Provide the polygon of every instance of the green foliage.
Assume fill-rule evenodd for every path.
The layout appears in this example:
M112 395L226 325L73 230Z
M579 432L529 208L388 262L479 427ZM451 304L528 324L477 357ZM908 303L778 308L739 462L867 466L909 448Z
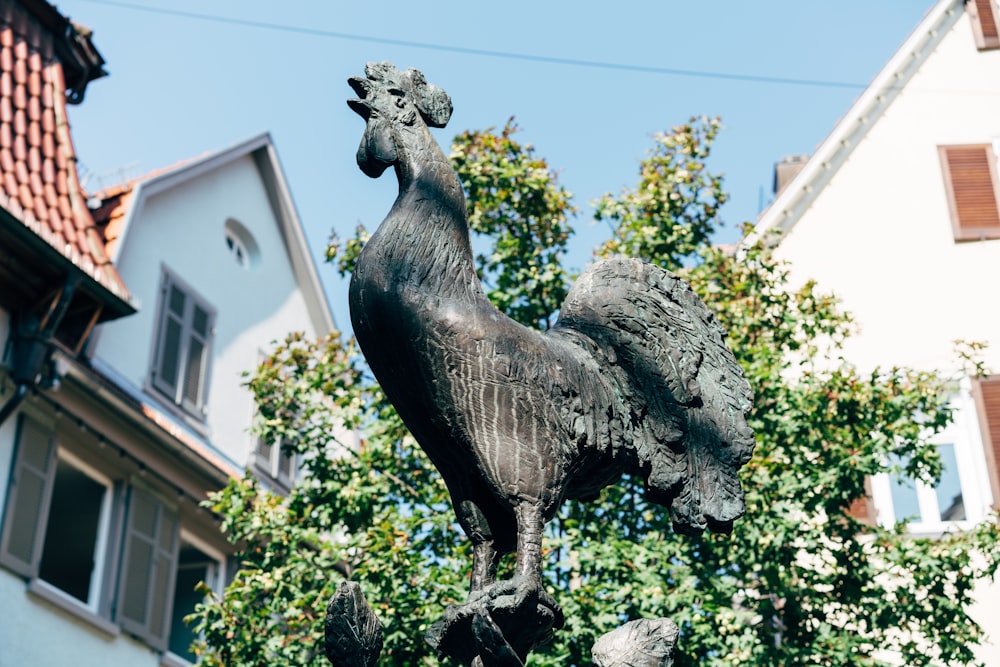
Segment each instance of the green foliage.
M450 160L460 179L467 198L470 228L473 233L487 237L491 244L491 253L476 255L477 269L487 288L488 297L513 319L530 326L548 328L552 316L562 304L568 290L568 276L561 262L572 230L567 219L576 212L570 203L572 195L558 184L556 176L543 159L535 157L533 147L517 143L512 137L519 129L511 118L498 135L491 128L481 132L467 131L457 136L453 143Z
M727 327L731 344L755 391L756 453L741 475L749 511L729 535L676 536L662 507L647 501L641 480L625 479L593 503L567 503L546 537L549 584L566 611L567 627L531 659L535 665L587 665L593 640L628 619L668 615L682 628L676 665L796 665L969 664L982 631L966 616L974 581L995 575L1000 557L1000 535L993 519L973 530L932 539L912 537L902 525L887 529L858 522L850 508L865 495L865 479L890 470L889 461L905 461L907 475L932 482L941 464L929 438L948 423L952 381L930 373L894 368L862 373L841 358L841 344L854 327L835 299L812 283L793 284L787 267L760 242L731 253L710 245L724 197L720 177L709 175L704 165L719 127L717 120L695 120L657 137L653 153L641 166L639 187L597 202L597 216L612 224L612 236L600 252L636 254L684 274ZM211 597L195 616L206 639L200 648L203 665L325 665L320 647L324 607L342 576L358 581L386 627L385 665L435 664L422 634L448 603L464 600L471 556L455 524L444 485L359 361L354 343L335 336L317 343L292 335L248 382L259 404L258 434L301 454L307 476L284 499L264 490L252 477L234 481L210 501L239 553L241 569L222 597ZM525 322L544 328L564 295L566 277L559 266L572 210L548 167L510 137L516 128L510 123L499 133L465 133L456 142L452 157L470 197L470 214L478 230L496 242L478 261L497 302ZM355 239L330 253L349 272L367 233L360 228ZM974 368L977 344L965 344L963 358ZM347 437L353 428L362 436L359 444Z
M720 119L692 118L688 123L673 127L671 132L655 134L653 147L648 157L641 162L639 182L634 190L626 189L617 198L607 193L596 202L595 219L611 223L614 233L598 252L602 255L617 254L645 258L671 269L694 256L705 246L712 233L720 226L719 209L729 197L722 189L722 177L706 171L705 162L720 128Z

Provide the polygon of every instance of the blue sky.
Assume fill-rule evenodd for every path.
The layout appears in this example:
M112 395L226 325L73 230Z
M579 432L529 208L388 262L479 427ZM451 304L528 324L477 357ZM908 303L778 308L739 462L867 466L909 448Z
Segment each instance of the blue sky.
M450 125L436 134L445 146L461 130L500 126L513 115L522 129L520 136L551 163L581 209L569 264L578 270L588 261L590 249L606 237L607 229L590 222L590 203L603 193L631 185L653 134L696 115L720 115L724 126L709 166L724 175L732 198L723 210L722 242L736 240L736 225L755 216L770 199L773 163L786 154L811 153L933 4L932 0L726 0L710 3L633 0L564 3L514 0L492 3L466 1L347 3L330 0L168 0L64 0L56 5L64 14L92 29L110 76L92 83L83 104L70 110L74 142L91 184L108 185L268 131L272 134L312 250L318 262L332 228L347 237L359 221L374 229L391 205L397 187L390 173L374 182L359 172L353 159L364 124L347 106L347 77L362 74L365 61L388 60L402 68L415 67L451 95L455 109ZM349 330L345 286L330 266L318 265L338 326Z

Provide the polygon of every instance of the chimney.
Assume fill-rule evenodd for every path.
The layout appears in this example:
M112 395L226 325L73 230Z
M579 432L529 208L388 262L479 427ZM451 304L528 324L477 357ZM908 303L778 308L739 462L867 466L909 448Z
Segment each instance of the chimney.
M809 156L800 154L783 157L781 161L775 164L774 174L773 189L774 195L778 195L787 185L802 169L808 161Z

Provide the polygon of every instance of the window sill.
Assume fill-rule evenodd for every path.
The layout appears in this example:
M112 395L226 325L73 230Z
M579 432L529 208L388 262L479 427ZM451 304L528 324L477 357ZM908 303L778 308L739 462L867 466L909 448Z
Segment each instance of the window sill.
M120 628L109 620L97 614L82 603L40 579L32 579L29 583L27 589L29 593L68 613L85 622L103 633L109 638L116 638L120 633Z
M152 382L147 378L143 390L146 395L153 399L155 407L168 416L177 420L190 429L197 435L207 441L210 437L210 432L207 422L207 413L199 415L190 412L181 406L173 402L159 390L155 388Z

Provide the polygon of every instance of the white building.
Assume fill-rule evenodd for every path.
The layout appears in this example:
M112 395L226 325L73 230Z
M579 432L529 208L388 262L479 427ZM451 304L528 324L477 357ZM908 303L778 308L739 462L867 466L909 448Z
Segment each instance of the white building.
M914 532L931 534L967 527L986 518L1000 504L1000 374L981 379L962 376L955 340L989 343L982 359L992 373L1000 373L1000 311L989 302L992 284L1000 282L1000 176L996 167L1000 148L1000 7L995 0L938 0L903 45L808 160L798 165L780 164L776 199L758 220L757 233L779 232L777 256L790 261L794 277L815 279L821 288L836 293L860 326L860 334L847 342L843 356L864 370L895 366L940 371L956 378L955 423L938 440L945 471L936 488L884 476L872 480L873 519L887 525L908 519ZM996 643L981 653L988 665L1000 665L1000 605L995 590L985 592L975 614Z
M322 337L334 324L270 137L266 134L88 199L79 186L66 118L66 101L80 101L88 81L103 75L101 59L88 36L44 0L21 0L0 6L0 347L0 552L0 665L150 666L186 664L192 633L181 621L200 599L193 586L200 580L219 590L224 585L230 551L214 517L197 503L249 466L274 487L287 486L294 474L295 460L249 435L254 406L241 374L255 367L272 342L295 330Z

